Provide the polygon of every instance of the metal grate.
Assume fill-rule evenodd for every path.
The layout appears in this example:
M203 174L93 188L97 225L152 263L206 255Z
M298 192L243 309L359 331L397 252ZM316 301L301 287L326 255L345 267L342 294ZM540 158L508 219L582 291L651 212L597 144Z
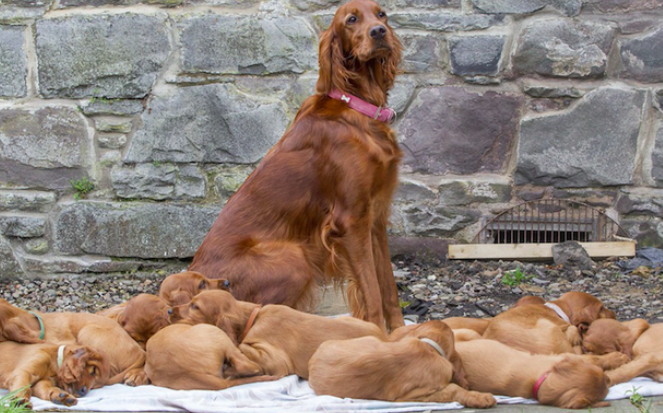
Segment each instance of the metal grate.
M475 243L484 244L516 244L539 243L556 243L573 240L580 242L602 242L615 241L615 237L628 237L627 233L611 218L601 211L581 202L561 200L541 200L522 203L499 214L486 223L475 238Z

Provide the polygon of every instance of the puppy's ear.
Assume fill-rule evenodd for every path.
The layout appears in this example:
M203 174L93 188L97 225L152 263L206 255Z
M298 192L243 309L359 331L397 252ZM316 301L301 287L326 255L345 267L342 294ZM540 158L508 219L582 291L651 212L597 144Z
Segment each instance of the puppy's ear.
M5 324L2 334L7 340L27 344L34 344L43 342L43 340L39 339L40 331L29 329L16 318L10 318Z
M469 382L467 381L461 357L455 350L449 356L449 360L453 366L453 373L452 382L457 384L465 389L469 389Z
M218 315L215 325L220 329L224 331L236 347L238 344L238 336L240 335L236 326L232 322L229 318L222 315Z
M394 85L395 78L400 72L398 67L401 60L402 46L398 38L394 35L392 35L393 42L392 43L392 48L390 54L381 61L383 74L383 92L387 93Z
M169 295L169 299L165 299L168 304L172 306L177 306L189 303L193 297L191 293L179 289L174 291Z

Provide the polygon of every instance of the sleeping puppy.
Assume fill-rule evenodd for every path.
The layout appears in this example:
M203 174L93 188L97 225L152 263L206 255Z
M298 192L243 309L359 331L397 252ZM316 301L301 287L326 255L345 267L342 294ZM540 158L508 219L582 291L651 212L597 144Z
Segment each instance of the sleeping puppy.
M490 394L467 390L451 382L452 377L456 372L456 365L463 367L454 349L454 338L450 328L440 321L430 321L419 325L402 327L395 330L389 342L384 342L374 337L365 337L347 340L333 340L322 343L309 362L309 384L316 394L347 398L384 400L398 402L458 402L468 407L477 408L486 408L496 405L496 400ZM451 357L457 358L457 363L451 362Z
M539 355L517 350L494 340L483 339L456 343L456 349L461 356L470 388L477 391L514 397L534 398L541 404L573 409L608 406L610 404L601 402L607 394L611 382L603 370L617 367L628 361L627 356L616 352L601 356L595 356L568 354L560 355Z
M651 324L642 319L636 319L620 323L615 320L605 319L607 320L597 320L591 324L583 339L583 348L586 352L596 354L604 354L611 351L619 351L634 359L630 363L626 364L615 370L607 373L613 384L623 383L639 376L646 376L658 381L663 381L663 323Z
M11 341L30 344L40 343L44 341L40 337L40 329L38 325L36 327L31 323L34 316L9 304L6 300L0 298L0 342L5 341Z
M115 320L144 350L146 343L156 332L170 324L169 319L170 308L164 300L157 296L149 294L141 294L132 298L127 302L96 314L103 315Z
M218 289L228 291L229 285L229 281L225 279L209 279L199 272L191 271L186 271L180 273L172 274L165 278L160 287L159 295L169 306L176 306L186 304L190 302L192 298L202 291Z
M388 340L394 342L413 337L419 339L426 338L437 337L436 341L440 344L441 348L445 354L444 358L452 364L453 368L453 382L466 389L469 387L465 376L461 358L455 350L454 345L455 336L450 327L443 321L436 320L426 322L422 324L418 324L401 327L395 330L390 335Z
M295 374L305 379L308 377L308 361L323 341L338 339L348 339L369 336L373 336L383 340L388 339L380 327L372 323L349 317L328 318L304 313L282 305L260 305L237 300L228 292L216 290L203 292L194 297L190 304L173 308L171 323L181 319L183 323L194 325L204 323L214 325L222 329L248 358L259 365L261 369L260 374L279 376ZM226 375L241 377L241 373L229 368Z
M604 307L600 300L588 294L580 292L567 292L557 300L543 304L529 304L516 306L498 315L491 320L482 338L497 340L514 348L539 354L582 353L581 342L581 331L587 328L592 321L601 318L615 318L614 313Z
M86 313L71 313L67 312L57 313L28 312L24 310L16 308L21 320L27 324L26 328L38 331L43 331L44 341L54 344L76 344L86 346L104 353L108 358L111 374L108 384L124 383L133 386L147 384L147 378L143 370L145 358L145 353L141 348L116 321L99 315Z
M250 383L277 379L277 377L259 376L261 370L259 366L246 358L235 346L225 333L217 327L205 324L193 326L181 324L166 327L155 334L147 343L147 357L145 370L152 384L178 390L220 390L233 386ZM224 378L223 373L227 366L231 366L238 374L248 377L237 379Z
M29 400L32 395L44 400L69 406L77 404L76 398L85 396L92 389L102 387L109 379L110 369L108 361L104 354L85 346L72 345L62 346L51 344L20 344L12 342L0 343L0 387L7 389L11 392L24 388L18 395L25 405L30 406Z

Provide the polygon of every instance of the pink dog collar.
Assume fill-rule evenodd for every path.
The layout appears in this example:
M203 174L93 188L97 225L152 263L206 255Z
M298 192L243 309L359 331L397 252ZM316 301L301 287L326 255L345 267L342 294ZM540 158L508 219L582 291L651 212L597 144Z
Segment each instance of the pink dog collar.
M396 114L394 110L388 107L378 107L367 102L355 96L343 92L334 88L328 96L334 99L343 101L348 104L349 107L367 116L385 123L391 123L396 119Z
M551 372L546 372L538 379L534 386L533 391L533 398L538 401L538 392L541 386L546 379L550 373Z

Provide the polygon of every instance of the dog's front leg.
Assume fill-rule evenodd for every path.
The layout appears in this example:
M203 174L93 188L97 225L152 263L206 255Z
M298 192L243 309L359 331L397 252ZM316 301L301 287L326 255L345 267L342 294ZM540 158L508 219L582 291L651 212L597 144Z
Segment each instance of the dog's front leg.
M397 288L391 264L386 227L384 223L380 222L374 226L372 231L374 256L377 278L379 285L382 298L382 306L388 328L392 331L404 325L404 321L401 308L399 304L399 300Z
M386 330L385 321L382 306L382 296L378 276L376 272L372 241L371 226L369 219L361 219L348 226L343 237L338 240L343 244L343 248L346 252L352 273L348 278L356 284L359 294L353 294L348 290L349 301L353 316L367 320Z

